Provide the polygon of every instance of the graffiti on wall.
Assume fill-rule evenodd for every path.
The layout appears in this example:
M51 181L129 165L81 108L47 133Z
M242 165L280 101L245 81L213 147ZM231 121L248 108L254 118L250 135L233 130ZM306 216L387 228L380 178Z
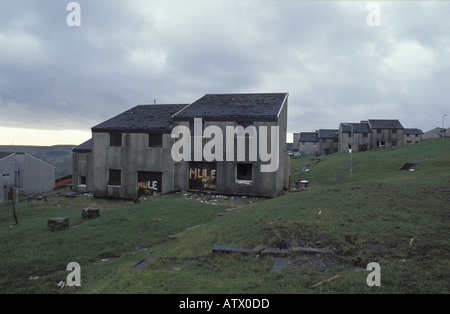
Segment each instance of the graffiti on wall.
M157 192L161 192L161 178L162 176L160 172L146 172L140 171L142 172L138 172L138 180L137 184L138 196L148 195L152 195Z
M190 162L189 167L189 188L199 190L216 190L216 163L208 162Z

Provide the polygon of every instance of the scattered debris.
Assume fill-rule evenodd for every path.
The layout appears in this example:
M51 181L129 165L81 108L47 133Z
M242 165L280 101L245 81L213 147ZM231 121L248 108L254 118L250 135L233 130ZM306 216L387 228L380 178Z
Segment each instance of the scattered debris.
M100 265L105 263L114 261L118 259L119 258L113 257L111 258L104 258L97 262L93 263L95 265Z
M66 285L67 284L63 281L61 281L57 284L57 288L62 289L64 289Z
M339 275L336 275L332 277L327 279L328 280L322 281L309 287L310 288L315 288L323 284L334 280L340 277Z

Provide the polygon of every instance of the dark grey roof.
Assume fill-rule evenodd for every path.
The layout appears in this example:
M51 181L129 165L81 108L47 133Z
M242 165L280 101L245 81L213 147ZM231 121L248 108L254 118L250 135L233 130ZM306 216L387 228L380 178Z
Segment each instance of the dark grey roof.
M185 108L174 116L174 120L180 121L187 120L191 120L195 118L201 118L208 121L228 121L232 120L237 121L276 121L281 108L288 94L286 93L258 93L250 94L207 94Z
M341 123L343 133L351 133L351 127L347 124L351 124L353 127L353 133L370 133L371 131L368 123L363 122L361 123Z
M78 152L82 153L87 152L91 152L92 148L92 139L90 139L88 140L76 147L71 150L74 152Z
M302 132L300 133L299 142L318 142L318 134L315 132Z
M11 152L0 152L0 159L2 159L12 154L15 154Z
M331 138L333 139L338 137L339 130L337 129L319 129L318 138Z
M186 104L178 104L174 105L138 105L112 118L92 127L92 132L101 132L118 131L130 133L143 132L158 132L163 133L171 130L173 126L171 117L186 106Z
M405 128L404 130L404 134L408 134L413 135L417 134L420 135L425 133L420 129L414 128Z
M369 119L368 122L371 128L374 129L404 129L399 120L394 120L384 119L386 120L380 119Z

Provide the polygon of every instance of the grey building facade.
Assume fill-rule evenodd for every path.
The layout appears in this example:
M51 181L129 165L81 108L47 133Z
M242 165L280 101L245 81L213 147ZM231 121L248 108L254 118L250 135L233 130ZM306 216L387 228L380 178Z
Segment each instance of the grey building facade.
M104 122L92 127L92 139L73 149L74 156L73 187L75 191L91 191L95 196L125 198L131 199L157 192L162 193L184 190L198 190L224 194L256 195L273 197L277 195L288 185L289 167L290 160L285 152L287 113L287 92L274 94L222 94L206 95L191 104L167 105L144 105L136 106ZM201 119L200 135L211 126L227 135L227 126L253 126L258 130L263 126L268 127L269 131L267 135L269 150L273 141L277 144L278 152L277 156L278 164L276 171L262 173L261 168L267 164L267 160L236 159L219 158L213 161L195 158L195 144L200 139L201 150L206 149L212 139L201 136L195 136L193 119ZM189 138L191 159L174 160L172 147L180 140L172 136L172 129L183 126L190 131ZM243 142L248 155L255 142L250 134L244 135ZM227 142L223 139L222 146L216 146L215 150L223 149L222 157L226 157ZM278 138L273 138L270 132L272 126L278 127ZM243 146L236 146L234 150L235 156ZM259 149L261 142L259 138L256 142ZM233 137L237 144L237 133Z
M178 113L174 117L175 124L186 126L193 130L194 118L202 118L202 129L206 129L210 126L218 127L227 138L223 142L221 161L206 161L204 155L201 160L186 162L180 167L188 170L182 189L215 191L216 193L275 197L280 194L286 186L285 178L289 176L290 169L286 169L290 160L286 151L286 140L288 93L270 93L266 94L207 94ZM263 141L267 141L267 150L275 144L279 153L271 158L278 158L276 170L271 172L264 172L262 166L267 163L260 157ZM236 133L232 134L233 138L229 139L230 134L228 130L235 130L239 126L245 129L254 127L257 133L240 135ZM227 158L226 154L231 147L227 147L225 142L230 140L233 144L233 153L232 158ZM239 150L244 150L245 160L239 160L238 155ZM272 127L278 128L278 135L275 139L272 135ZM250 152L258 152L256 158L250 159ZM203 138L202 147L204 148L210 140ZM263 128L267 129L267 134L260 133ZM239 146L239 139L241 135L243 145ZM195 145L192 141L192 150Z
M0 202L6 201L10 199L11 195L9 195L10 188L14 186L14 193L20 196L44 193L53 191L55 184L55 167L26 153L0 153L0 177L2 186L0 190Z

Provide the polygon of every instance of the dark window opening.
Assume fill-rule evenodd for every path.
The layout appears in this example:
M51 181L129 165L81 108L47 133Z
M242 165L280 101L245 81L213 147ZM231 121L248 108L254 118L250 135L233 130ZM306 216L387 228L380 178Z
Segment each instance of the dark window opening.
M236 167L236 179L238 180L242 180L251 181L252 179L252 164L237 164Z
M393 129L392 132L392 134L397 134L397 130L395 129Z
M122 133L110 133L110 146L122 146Z
M397 146L397 141L392 141L392 145L393 147Z
M381 129L377 129L377 133L379 134L383 132L382 131Z
M79 179L79 184L82 185L86 185L86 176L80 176Z
M120 186L121 184L121 170L114 170L110 169L109 172L109 178L108 185L116 185Z
M162 144L163 138L162 134L149 134L149 139L148 146L151 147L162 147Z
M363 137L365 138L368 137L368 133L363 133Z

